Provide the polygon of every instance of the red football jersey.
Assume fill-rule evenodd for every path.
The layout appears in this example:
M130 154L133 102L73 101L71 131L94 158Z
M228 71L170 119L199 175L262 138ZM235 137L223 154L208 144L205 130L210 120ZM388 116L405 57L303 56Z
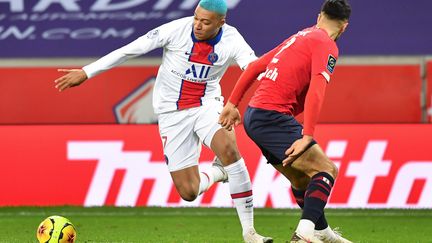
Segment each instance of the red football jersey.
M292 36L286 40L268 54L275 53L267 65L267 70L259 75L260 84L251 100L249 104L252 107L275 111L296 116L304 110L305 99L312 76L322 74L328 83L335 67L336 61L338 57L338 49L336 44L325 31L314 26L303 30Z

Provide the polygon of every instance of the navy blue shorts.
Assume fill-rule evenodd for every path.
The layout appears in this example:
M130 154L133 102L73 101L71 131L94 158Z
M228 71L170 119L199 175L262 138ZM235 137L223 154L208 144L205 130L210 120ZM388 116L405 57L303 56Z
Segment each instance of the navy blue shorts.
M258 146L270 164L281 164L283 159L287 158L285 151L297 140L303 137L302 133L303 127L300 123L297 122L293 116L287 115L276 111L266 110L256 108L248 107L244 116L244 128L248 135ZM308 148L317 143L312 141Z

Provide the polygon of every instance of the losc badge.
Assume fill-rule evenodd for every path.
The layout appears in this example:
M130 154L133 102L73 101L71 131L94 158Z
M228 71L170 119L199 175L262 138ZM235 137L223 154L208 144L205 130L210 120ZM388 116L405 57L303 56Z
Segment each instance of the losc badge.
M333 74L334 70L336 64L336 60L337 61L335 57L334 57L330 54L328 58L327 69L331 74L332 72Z

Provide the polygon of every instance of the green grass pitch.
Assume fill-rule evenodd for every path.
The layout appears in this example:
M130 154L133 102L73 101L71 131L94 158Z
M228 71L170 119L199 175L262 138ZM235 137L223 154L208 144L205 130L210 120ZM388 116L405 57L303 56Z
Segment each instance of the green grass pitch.
M73 207L43 207L39 208L27 207L2 207L0 211L0 243L20 243L31 242L36 243L36 230L39 223L49 215L62 215L71 220L77 228L77 242L96 243L123 243L142 242L169 243L174 242L185 243L242 242L241 228L234 208L126 208L104 207L91 208ZM355 242L361 243L374 242L432 243L432 210L373 210L327 209L326 213L328 220L333 227L339 227L345 236ZM261 234L274 237L275 243L288 241L301 215L299 210L285 209L255 209L255 227Z

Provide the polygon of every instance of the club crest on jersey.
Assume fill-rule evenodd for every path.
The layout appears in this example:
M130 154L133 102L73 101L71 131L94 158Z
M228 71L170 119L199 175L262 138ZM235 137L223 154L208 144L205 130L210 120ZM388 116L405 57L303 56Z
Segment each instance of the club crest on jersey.
M210 53L208 56L208 61L212 63L213 63L217 62L218 58L219 58L217 54L215 53Z
M335 57L334 57L330 54L328 58L327 69L330 73L333 73L334 71L334 69L336 65L336 61L337 61Z

